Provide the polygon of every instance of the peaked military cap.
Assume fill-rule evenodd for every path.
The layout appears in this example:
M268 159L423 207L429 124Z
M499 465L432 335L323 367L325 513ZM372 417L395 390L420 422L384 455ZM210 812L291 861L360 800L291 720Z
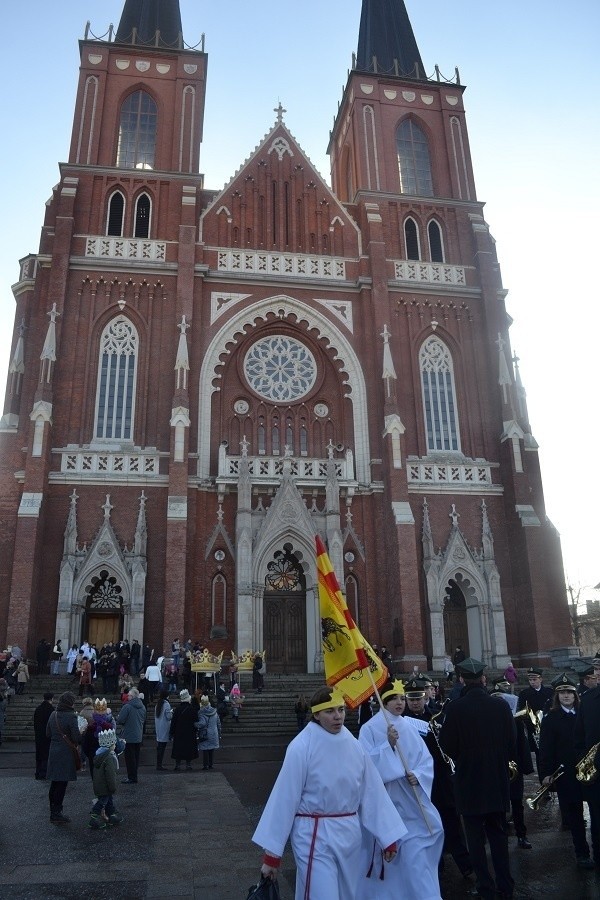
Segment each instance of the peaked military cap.
M564 672L560 675L552 680L552 685L555 691L566 690L571 690L576 693L577 686L576 682L568 674Z
M494 688L501 691L504 691L510 688L510 683L505 679L498 679L494 684Z
M429 684L427 680L423 678L412 678L404 684L406 699L418 699L423 698L426 694L426 690Z
M477 677L481 675L486 667L485 663L471 657L470 656L456 665L457 672L462 675L468 677Z
M527 671L527 676L537 676L542 677L543 673L542 669L538 667L533 667L532 665Z
M594 674L594 666L591 662L584 660L573 661L572 667L576 673L580 677L585 677Z

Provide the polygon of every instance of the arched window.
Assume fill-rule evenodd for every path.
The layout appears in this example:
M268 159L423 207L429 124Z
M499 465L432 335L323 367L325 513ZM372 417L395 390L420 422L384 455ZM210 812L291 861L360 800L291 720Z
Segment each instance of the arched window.
M419 236L417 225L415 221L409 216L405 221L404 226L404 230L406 250L406 259L413 260L418 260L421 258Z
M116 191L112 195L109 201L108 212L107 235L121 237L123 234L123 227L125 204L124 196L120 191Z
M225 577L221 574L216 574L212 580L211 615L213 629L222 629L226 626L227 602L227 583ZM223 636L214 633L212 637Z
M121 107L117 156L117 167L127 168L153 169L155 164L155 153L157 122L157 108L156 104L150 95L144 91L140 90L129 95Z
M151 202L148 194L142 193L137 199L135 209L134 238L148 238L150 232Z
M428 233L430 256L431 262L444 262L444 257L441 228L435 220L431 220L428 225Z
M411 118L404 120L398 128L396 138L401 190L405 194L409 194L421 196L433 196L433 186L429 150L427 139L424 133Z
M96 439L132 441L137 362L139 345L138 333L130 320L122 315L108 323L101 336L99 358L95 424L95 435Z
M437 336L431 336L422 345L419 358L421 376L428 451L459 451L460 446L456 406L456 399L452 357L446 345Z
M359 598L358 581L354 575L350 575L346 577L345 585L346 591L346 602L349 612L357 625L359 621Z

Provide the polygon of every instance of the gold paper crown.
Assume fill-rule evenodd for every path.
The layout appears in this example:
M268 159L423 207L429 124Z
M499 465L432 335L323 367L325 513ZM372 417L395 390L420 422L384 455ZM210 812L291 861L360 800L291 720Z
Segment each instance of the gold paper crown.
M108 706L107 702L105 698L97 698L94 702L94 707L95 711L102 713L107 711Z
M402 681L397 679L392 682L391 686L381 694L381 698L382 702L386 700L386 698L396 695L405 695L405 690Z
M345 700L340 691L336 688L334 688L331 695L330 699L322 703L311 706L312 714L326 709L333 708L345 705Z

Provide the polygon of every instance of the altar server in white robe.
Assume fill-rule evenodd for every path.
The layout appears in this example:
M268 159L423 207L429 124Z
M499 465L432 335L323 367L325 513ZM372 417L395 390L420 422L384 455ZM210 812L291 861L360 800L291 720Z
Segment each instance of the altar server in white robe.
M357 900L441 900L438 875L438 866L443 849L444 833L439 813L430 800L433 777L433 760L413 720L402 718L405 702L402 681L394 681L386 684L380 693L385 711L381 710L360 729L359 742L373 761L390 797L408 829L408 833L401 840L398 855L392 860L386 861L381 849L367 832L363 832L363 842L360 884L356 894ZM400 747L406 766L395 748L397 743Z
M343 696L332 687L322 687L311 699L312 720L288 746L282 767L252 839L265 850L261 872L264 877L275 877L289 835L297 867L295 900L354 900L360 875L361 825L375 836L387 859L392 859L396 852L398 842L407 831L371 761L358 742L344 726L345 708Z

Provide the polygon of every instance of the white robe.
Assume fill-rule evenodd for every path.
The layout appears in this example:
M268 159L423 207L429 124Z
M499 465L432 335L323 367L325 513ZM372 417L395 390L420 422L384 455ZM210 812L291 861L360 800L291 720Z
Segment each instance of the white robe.
M288 746L282 767L252 839L255 843L276 856L282 856L286 842L290 838L297 866L295 899L304 900L311 845L316 824L317 834L310 874L310 892L307 900L354 900L360 873L361 824L373 834L384 848L406 835L406 828L389 798L375 769L360 745L345 727L337 734L331 734L318 724L310 722ZM323 818L300 817L296 813L323 814ZM344 817L330 817L340 813L357 813Z
M361 727L359 741L373 761L395 806L409 830L401 842L400 851L391 863L383 863L380 847L375 847L370 835L363 833L362 867L359 888L356 895L357 900L441 900L438 876L438 865L443 850L444 834L440 816L430 799L433 779L433 759L412 720L387 713L399 735L399 744L407 765L406 770L398 754L391 748L387 736L388 722L381 711ZM407 769L417 777L419 785L416 789L432 833L430 833L412 787L405 776ZM372 864L371 876L366 876ZM379 878L383 867L384 879Z

